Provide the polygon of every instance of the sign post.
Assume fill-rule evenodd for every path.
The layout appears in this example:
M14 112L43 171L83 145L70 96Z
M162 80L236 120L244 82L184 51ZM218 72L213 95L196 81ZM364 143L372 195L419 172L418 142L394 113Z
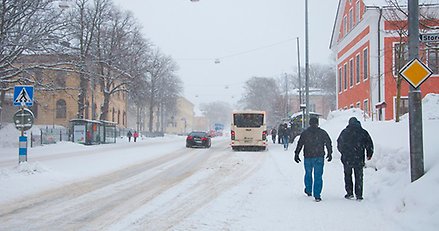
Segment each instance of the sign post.
M32 127L34 121L34 117L33 113L28 109L24 106L33 106L33 94L34 90L33 86L14 86L14 95L13 102L14 106L19 106L22 108L14 114L13 119L16 129L20 130L19 143L19 163L23 162L27 162L27 137L24 132Z
M21 133L19 137L19 163L28 161L27 160L27 136L25 136L24 132L32 127L34 119L34 115L33 114L29 109L23 107L15 113L13 118L15 126Z
M410 159L411 179L412 183L424 175L423 141L422 105L422 98L420 89L412 85L409 92L409 109L410 153ZM413 60L417 59L419 55L419 0L408 0L408 32L409 58ZM419 81L420 76L414 75ZM422 80L418 82L421 84ZM419 67L415 69L420 69Z

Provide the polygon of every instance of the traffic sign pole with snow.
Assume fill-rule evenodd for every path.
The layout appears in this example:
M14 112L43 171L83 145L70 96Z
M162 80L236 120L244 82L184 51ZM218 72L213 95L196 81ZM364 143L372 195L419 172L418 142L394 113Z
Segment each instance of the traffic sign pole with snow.
M14 90L13 105L16 106L32 106L33 104L34 87L32 86L20 85L16 85L18 86L14 86Z
M424 64L417 58L414 58L403 67L399 73L408 83L416 89L425 81L432 75L432 71Z

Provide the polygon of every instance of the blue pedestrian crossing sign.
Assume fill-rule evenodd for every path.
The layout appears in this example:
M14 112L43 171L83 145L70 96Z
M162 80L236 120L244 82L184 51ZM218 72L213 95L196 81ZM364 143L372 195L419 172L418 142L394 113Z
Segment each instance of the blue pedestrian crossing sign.
M32 106L33 104L34 87L33 86L21 85L16 85L18 86L14 86L14 90L13 105L16 106Z

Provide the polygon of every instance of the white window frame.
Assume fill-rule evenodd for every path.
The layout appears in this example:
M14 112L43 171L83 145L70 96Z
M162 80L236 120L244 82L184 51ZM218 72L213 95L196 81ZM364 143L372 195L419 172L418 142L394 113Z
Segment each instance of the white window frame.
M369 78L369 52L370 54L368 47L367 47L362 51L363 61L362 59L363 67L362 66L363 73L363 81L367 81ZM365 57L365 53L367 52L367 54Z

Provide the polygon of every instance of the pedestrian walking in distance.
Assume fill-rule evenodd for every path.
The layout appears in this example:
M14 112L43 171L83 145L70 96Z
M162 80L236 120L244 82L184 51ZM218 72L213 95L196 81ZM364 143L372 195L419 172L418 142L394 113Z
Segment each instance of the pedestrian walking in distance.
M284 150L286 151L288 150L289 142L290 142L289 139L291 132L291 130L287 123L285 123L283 127L283 134L282 141L283 139Z
M127 135L129 143L131 140L132 135L131 131L128 131Z
M134 141L135 143L137 139L139 135L139 134L136 130L133 135Z
M307 196L314 196L316 202L321 202L321 194L323 186L323 177L324 161L325 151L324 149L326 146L327 152L326 158L329 163L332 159L332 145L331 140L327 132L318 126L318 118L312 116L309 121L309 127L301 133L295 152L294 159L298 164L301 160L299 156L303 146L304 164L305 173L304 180L305 187L304 191Z
M271 133L273 143L274 145L276 141L277 131L273 126L273 130L272 128Z
M371 159L374 151L373 142L368 132L361 127L361 123L354 117L351 117L346 128L341 132L337 140L337 148L341 154L341 158L344 168L344 177L346 194L345 199L354 199L354 191L357 200L363 200L363 169L365 165L365 157L369 160ZM355 187L352 178L352 173L354 173L355 179Z

